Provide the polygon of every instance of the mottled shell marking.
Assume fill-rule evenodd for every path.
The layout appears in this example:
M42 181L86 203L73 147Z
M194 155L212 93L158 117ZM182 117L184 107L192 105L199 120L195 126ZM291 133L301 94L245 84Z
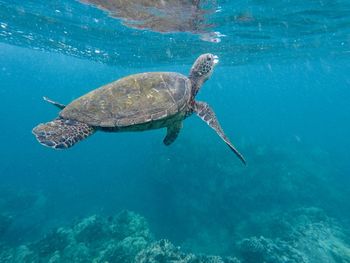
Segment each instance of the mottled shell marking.
M151 72L132 75L121 79L94 90L75 100L59 113L63 118L76 120L93 126L106 127L124 127L132 125L145 123L170 117L184 110L190 100L191 90L191 84L189 79L181 74L169 72Z

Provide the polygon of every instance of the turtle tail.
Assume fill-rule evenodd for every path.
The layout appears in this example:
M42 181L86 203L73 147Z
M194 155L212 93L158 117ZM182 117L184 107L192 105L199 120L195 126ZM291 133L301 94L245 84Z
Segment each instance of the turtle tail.
M42 145L56 149L64 149L68 148L72 146L79 141L83 140L90 135L94 133L95 130L96 129L84 123L72 120L60 118L55 119L55 120L45 123L40 124L33 129L32 132L36 137L37 139Z

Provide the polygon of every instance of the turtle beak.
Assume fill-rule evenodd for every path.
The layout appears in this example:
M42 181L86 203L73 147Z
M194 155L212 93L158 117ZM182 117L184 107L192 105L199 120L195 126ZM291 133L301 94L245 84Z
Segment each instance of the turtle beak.
M213 58L214 58L213 62L215 66L218 62L219 64L219 60L218 56L214 55Z

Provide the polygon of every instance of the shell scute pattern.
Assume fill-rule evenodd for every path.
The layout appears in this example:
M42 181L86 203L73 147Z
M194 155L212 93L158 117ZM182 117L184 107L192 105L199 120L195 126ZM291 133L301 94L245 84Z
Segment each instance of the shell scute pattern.
M183 110L190 99L191 87L189 79L181 74L169 72L153 72L132 75L116 81L95 90L75 100L60 112L60 116L67 119L71 119L83 122L93 126L108 127L122 127L150 122L156 120L173 116Z

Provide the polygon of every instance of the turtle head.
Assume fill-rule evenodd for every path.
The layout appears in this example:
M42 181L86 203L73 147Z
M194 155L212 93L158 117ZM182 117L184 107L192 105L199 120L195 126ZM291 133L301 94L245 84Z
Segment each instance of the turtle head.
M193 87L193 96L195 96L204 82L209 79L214 69L215 65L219 62L218 57L212 54L208 53L207 54L203 54L199 56L193 65L190 72L189 79L191 80Z

